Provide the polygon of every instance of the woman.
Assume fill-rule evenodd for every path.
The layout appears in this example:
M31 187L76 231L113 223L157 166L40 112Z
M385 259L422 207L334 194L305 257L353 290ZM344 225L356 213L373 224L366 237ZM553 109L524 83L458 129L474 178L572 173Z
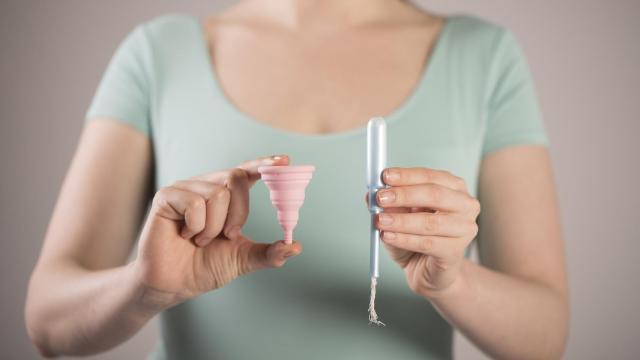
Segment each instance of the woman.
M561 357L566 339L568 314L563 249L546 138L527 64L513 36L501 27L467 16L440 17L398 0L318 1L308 0L246 1L203 21L186 16L167 16L139 25L120 46L106 72L88 112L86 127L53 215L40 258L32 276L26 309L28 333L43 355L90 354L110 349L130 337L157 314L161 314L162 339L152 359L342 358L385 359L450 358L453 326L492 357L510 359L548 359ZM382 255L378 310L387 327L365 326L368 291L368 215L364 200L364 124L374 115L387 115L390 168L382 175L390 189L379 192L377 200L386 210L377 220L387 252ZM288 245L276 240L281 235L264 186L251 187L259 178L256 167L263 164L286 165L293 161L317 166L295 236L302 241ZM465 259L465 250L477 234L481 265ZM137 238L138 249L132 260L127 259ZM156 192L145 220L145 210L152 193Z

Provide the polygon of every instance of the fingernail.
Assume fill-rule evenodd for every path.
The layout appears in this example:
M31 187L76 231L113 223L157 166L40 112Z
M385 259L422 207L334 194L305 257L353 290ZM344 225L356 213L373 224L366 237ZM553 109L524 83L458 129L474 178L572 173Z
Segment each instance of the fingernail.
M389 225L393 223L393 218L391 215L385 214L380 214L379 216L379 220L380 224L385 225Z
M395 170L390 169L386 169L384 173L384 177L386 181L394 181L399 180L400 176L399 172Z
M387 231L383 232L383 240L394 240L396 238L396 234L392 232L388 232Z
M275 161L283 159L286 156L284 155L272 155L270 158Z
M393 191L385 190L386 191L382 191L378 192L378 201L383 204L387 204L392 203L395 199L396 197L394 192Z

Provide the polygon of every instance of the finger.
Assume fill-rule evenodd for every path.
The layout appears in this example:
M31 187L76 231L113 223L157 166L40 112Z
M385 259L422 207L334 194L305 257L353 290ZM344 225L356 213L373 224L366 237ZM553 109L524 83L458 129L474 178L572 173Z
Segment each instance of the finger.
M231 196L230 190L222 186L215 189L213 193L207 202L207 213L206 218L207 224L204 230L195 237L196 244L203 247L208 245L211 241L219 236L227 219Z
M244 224L248 216L249 208L249 189L260 176L258 169L259 166L270 165L287 165L289 161L288 155L275 155L245 162L236 168L203 175L194 178L194 179L207 181L226 186L231 193L226 222L223 228L223 232L227 238L233 238L238 236L241 232L241 228Z
M254 160L247 161L235 168L201 175L194 178L195 179L213 182L217 184L223 184L228 178L230 172L239 169L246 171L248 179L251 185L261 177L258 171L259 166L278 165L288 165L289 161L289 157L286 155L274 155L272 156L259 158Z
M228 210L227 217L223 232L227 238L234 238L241 234L240 230L248 218L249 208L249 179L246 171L238 168L229 171L228 177L224 185L229 189L231 195Z
M398 233L384 231L382 238L384 243L397 248L416 253L429 255L443 259L449 259L451 260L461 258L464 254L464 250L467 244L460 239L454 239L445 237L433 236L424 236L412 234Z
M391 207L420 207L451 212L460 212L465 213L476 209L479 205L476 199L465 193L461 192L436 184L421 184L419 185L413 185L392 187L378 191L376 195L376 199L379 205L384 208Z
M407 266L411 259L415 254L415 252L406 250L392 245L386 242L382 241L383 245L388 252L391 258L403 268L403 269ZM381 235L384 236L384 233Z
M181 180L174 183L172 187L188 191L193 192L207 199L215 195L217 189L224 188L224 186L207 181L195 179L189 179L187 180Z
M227 178L224 184L231 191L231 196L227 218L227 221L224 227L224 234L229 238L233 238L237 236L241 233L241 228L248 218L249 208L249 189L260 176L258 169L259 166L268 165L288 164L288 157L285 155L277 155L245 162L237 168L229 170Z
M424 235L450 237L461 237L473 233L476 224L469 221L465 218L451 214L441 213L415 213L395 214L383 212L376 217L376 227L383 231L399 232L420 235Z
M398 207L396 208L388 208L384 209L385 212L390 213L402 213L413 212L415 208L410 208ZM369 205L368 195L366 192L365 194L365 202L368 209Z
M206 202L204 198L196 193L172 187L166 187L159 190L154 197L152 208L152 214L176 221L183 220L184 224L181 235L184 239L189 239L204 229L206 221Z
M465 192L467 191L465 181L461 178L452 174L447 171L430 169L421 167L407 168L394 167L385 169L383 173L383 180L387 185L394 186L402 186L424 184L436 184L459 191Z
M230 192L226 187L205 181L195 180L185 180L176 182L173 186L184 190L189 190L198 194L206 199L206 219L205 228L195 236L194 241L197 245L202 247L206 246L215 238L220 234L226 220L230 199Z
M258 243L254 242L250 242L250 246L246 252L245 261L246 263L242 272L244 274L266 268L275 268L282 267L290 257L299 255L302 251L302 246L299 242L294 241L290 244L285 243L284 239L270 244Z
M249 182L249 186L252 186L256 181L260 179L260 174L257 169L261 166L270 165L289 165L289 159L288 155L283 154L281 155L274 155L269 157L265 157L247 161L246 161L237 167L244 170L248 172L247 173Z

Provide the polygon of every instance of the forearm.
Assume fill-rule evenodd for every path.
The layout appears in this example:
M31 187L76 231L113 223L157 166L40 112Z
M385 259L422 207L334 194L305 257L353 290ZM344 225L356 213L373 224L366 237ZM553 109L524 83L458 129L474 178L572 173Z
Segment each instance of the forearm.
M40 271L32 280L27 306L27 326L30 334L44 356L65 355L86 355L106 350L121 343L133 335L161 309L163 302L158 299L151 298L137 282L134 266L130 265L99 271L87 271L74 266L64 266Z
M564 295L547 286L494 271L465 259L463 263L460 276L452 286L437 296L431 298L431 302L442 315L477 346L493 357L501 359L556 359L561 358L567 334L568 318L568 309Z

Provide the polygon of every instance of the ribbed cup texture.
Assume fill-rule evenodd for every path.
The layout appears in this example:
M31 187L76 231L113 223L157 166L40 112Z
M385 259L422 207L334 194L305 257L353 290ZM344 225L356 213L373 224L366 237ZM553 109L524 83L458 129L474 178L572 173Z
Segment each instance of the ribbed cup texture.
M261 166L258 170L261 174L261 178L270 191L270 199L277 211L277 215L278 221L284 232L284 239L286 243L291 243L293 239L293 231L297 224L299 216L299 210L305 199L305 190L311 179L315 168L312 166Z

